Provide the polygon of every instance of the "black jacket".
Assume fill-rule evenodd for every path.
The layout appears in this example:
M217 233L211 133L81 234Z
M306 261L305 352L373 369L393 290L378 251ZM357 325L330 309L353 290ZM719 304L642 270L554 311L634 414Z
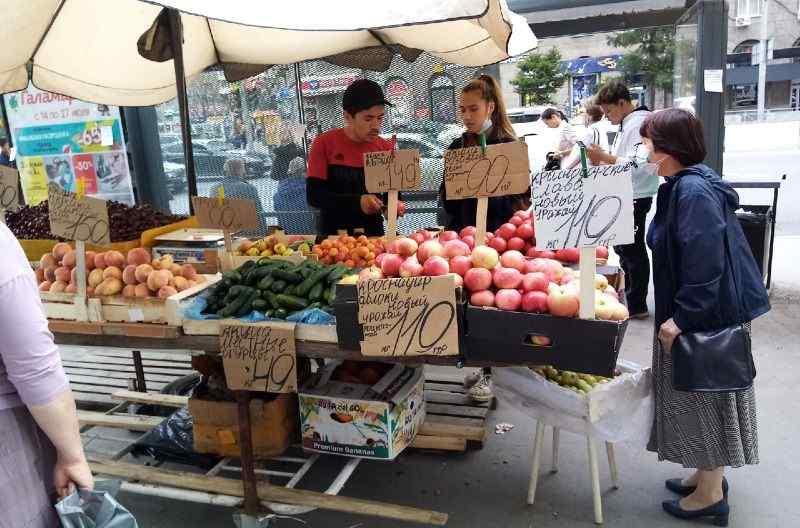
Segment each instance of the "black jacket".
M660 186L657 198L657 210L648 232L648 244L653 252L653 272L655 291L656 321L659 325L671 317L682 331L710 330L750 321L770 310L768 296L759 271L735 213L738 206L738 194L710 168L704 165L694 165L669 178Z
M477 199L451 200L446 200L444 177L439 192L439 200L446 213L447 218L445 224L447 229L458 231L467 226L476 226L476 213ZM530 199L530 193L524 193L517 195L511 195L489 198L487 216L487 231L493 231L509 220L516 211L527 207L526 201ZM465 133L450 144L448 151L478 145L477 134ZM500 137L493 130L487 138L487 145L512 142L516 139Z

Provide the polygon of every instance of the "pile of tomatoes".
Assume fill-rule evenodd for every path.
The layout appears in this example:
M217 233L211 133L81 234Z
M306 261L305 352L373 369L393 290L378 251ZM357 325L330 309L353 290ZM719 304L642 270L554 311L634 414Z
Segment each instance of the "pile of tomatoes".
M325 264L342 263L346 266L353 268L360 268L372 266L377 256L385 251L383 238L370 238L363 235L357 237L349 236L332 237L313 246L312 253L318 257L319 261Z

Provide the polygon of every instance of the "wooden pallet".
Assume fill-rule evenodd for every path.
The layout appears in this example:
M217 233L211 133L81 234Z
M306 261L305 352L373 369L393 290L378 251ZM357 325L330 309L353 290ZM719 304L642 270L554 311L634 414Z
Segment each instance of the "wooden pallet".
M136 376L132 352L112 349L95 349L71 347L60 347L62 362L78 405L82 407L108 407L115 404L112 398L113 393L129 388L131 380L135 380ZM143 366L148 393L157 393L169 383L193 372L188 354L148 351L141 351Z
M487 417L492 407L492 403L479 403L472 401L463 385L463 375L460 370L457 374L450 374L426 371L426 378L424 389L426 404L426 419L411 447L422 449L431 449L451 451L461 451L481 449L488 434Z

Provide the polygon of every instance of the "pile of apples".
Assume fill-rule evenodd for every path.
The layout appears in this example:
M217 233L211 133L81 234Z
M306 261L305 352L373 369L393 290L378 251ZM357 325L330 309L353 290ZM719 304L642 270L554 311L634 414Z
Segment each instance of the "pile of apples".
M125 254L114 250L103 252L86 251L85 256L87 276L86 292L88 296L109 296L120 295L131 298L143 298L152 297L165 298L205 281L205 277L198 274L192 265L188 264L181 265L174 263L172 256L166 255L153 261L149 251L144 248L135 248ZM36 273L40 292L77 294L77 254L68 243L57 243L51 252L43 255Z

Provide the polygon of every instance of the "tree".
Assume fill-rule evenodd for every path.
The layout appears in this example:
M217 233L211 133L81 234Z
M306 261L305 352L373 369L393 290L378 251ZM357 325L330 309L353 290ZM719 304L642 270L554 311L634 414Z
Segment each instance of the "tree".
M553 48L545 54L533 53L529 55L519 63L517 76L510 82L521 97L524 104L545 105L551 103L553 94L566 83L568 75L562 68L560 63L561 59L560 53L557 49Z
M631 48L631 51L626 52L620 62L619 67L624 73L627 81L631 82L635 77L640 76L644 77L648 90L648 97L650 104L654 104L656 88L660 88L671 96L673 84L673 77L675 42L675 35L673 27L656 27L658 28L636 29L622 32L607 38L608 43L616 47Z

